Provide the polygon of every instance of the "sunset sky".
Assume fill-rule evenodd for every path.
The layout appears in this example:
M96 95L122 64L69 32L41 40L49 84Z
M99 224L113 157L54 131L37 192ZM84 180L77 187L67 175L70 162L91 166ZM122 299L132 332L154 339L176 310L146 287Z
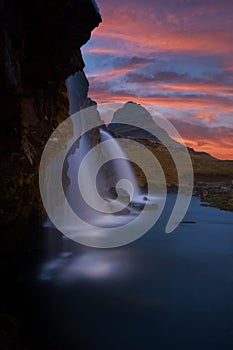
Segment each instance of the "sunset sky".
M102 15L103 23L93 32L91 41L83 47L83 54L86 65L85 71L90 83L90 95L97 103L130 100L146 105L155 106L156 110L170 120L180 133L187 145L199 151L205 151L220 159L233 159L233 4L233 0L117 0L97 0Z

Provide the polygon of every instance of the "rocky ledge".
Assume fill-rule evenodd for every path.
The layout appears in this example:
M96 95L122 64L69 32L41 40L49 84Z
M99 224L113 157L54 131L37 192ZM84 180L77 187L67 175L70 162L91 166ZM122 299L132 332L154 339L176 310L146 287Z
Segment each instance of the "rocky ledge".
M219 209L227 211L233 211L233 185L227 186L217 186L211 185L204 183L205 184L200 184L196 185L194 189L194 193L195 195L199 195L203 206L207 206L219 208Z

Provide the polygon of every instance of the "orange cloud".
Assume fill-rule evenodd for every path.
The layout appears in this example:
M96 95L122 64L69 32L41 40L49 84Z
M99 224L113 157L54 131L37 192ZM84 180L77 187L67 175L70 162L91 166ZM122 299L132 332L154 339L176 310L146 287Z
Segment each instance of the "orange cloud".
M96 47L98 48L89 48L85 50L86 53L90 53L105 54L118 54L119 52L119 51L115 49L104 48L100 48Z
M232 38L227 33L219 31L213 31L210 33L188 33L184 31L177 32L167 31L163 28L158 30L159 34L155 31L154 33L149 30L142 33L138 28L136 32L132 31L131 25L129 23L125 28L121 28L122 30L126 29L126 34L112 31L106 29L95 33L96 36L100 36L103 40L106 38L112 38L110 40L121 39L127 42L129 48L137 44L145 53L154 50L154 52L165 51L187 52L190 51L196 52L196 51L208 53L212 52L217 53L232 52Z
M184 124L177 125L181 128L181 133L190 147L210 153L217 157L222 159L226 158L233 159L233 137L232 131L227 132L228 128L216 128L222 117L221 125L231 125L226 120L232 111L233 101L232 57L233 51L232 13L233 9L233 2L225 0L212 0L210 7L206 2L195 3L191 1L171 1L170 6L166 6L166 2L161 0L156 1L152 0L126 0L118 6L113 0L105 1L99 0L103 21L102 25L93 32L93 46L86 47L85 52L98 62L100 58L106 60L106 67L102 64L100 71L97 69L88 76L90 83L90 96L99 103L116 101L125 102L131 100L146 105L156 105L160 110L172 109L177 110L177 119L183 118ZM148 70L145 62L139 67L128 60L128 64L123 65L119 64L122 58L129 57L146 58L149 63ZM120 60L113 63L113 56ZM161 56L163 61L160 68L160 60ZM196 67L204 63L204 67ZM188 124L189 117L193 119ZM153 64L149 61L153 57Z
M204 95L199 96L197 95L186 95L186 96L177 94L173 96L169 95L155 94L151 96L141 96L137 94L137 90L135 93L124 91L117 91L111 90L111 87L106 87L104 90L98 87L94 88L94 82L91 82L90 87L90 94L94 100L100 103L106 102L117 101L126 101L131 100L135 101L139 103L146 104L160 105L166 107L170 107L178 109L185 110L207 108L216 108L224 112L229 112L229 110L232 106L232 99L229 99L224 96ZM145 91L143 88L143 92Z
M144 5L137 4L134 8L126 3L121 10L114 5L104 3L101 7L103 18L103 24L92 34L97 37L101 37L103 41L110 38L114 42L117 38L127 43L128 47L135 49L135 44L145 52L154 50L154 52L165 51L173 51L177 52L192 51L210 52L217 53L233 52L232 41L232 34L231 27L223 24L218 18L216 13L213 15L211 24L205 23L202 18L202 24L198 23L198 18L195 18L195 12L191 12L187 14L180 12L174 13L170 13L162 7L163 12L166 12L162 21L158 13L161 12L161 8L156 9L156 5L154 3L151 9L148 7L146 12ZM205 11L210 13L209 9L206 8Z
M204 119L208 121L212 121L215 117L216 119L216 115L218 114L211 112L213 113L206 111L208 112L204 111L200 111L202 112L199 112L195 114L195 118L202 119Z
M184 143L185 141L186 146L192 148L201 152L206 152L219 159L226 160L233 160L233 150L232 152L233 146L233 142L230 142L230 140L224 140L224 143L215 142L211 140L207 139L203 140L203 143L199 142L195 142L194 140L183 137ZM228 144L230 145L225 145L226 142L230 143Z

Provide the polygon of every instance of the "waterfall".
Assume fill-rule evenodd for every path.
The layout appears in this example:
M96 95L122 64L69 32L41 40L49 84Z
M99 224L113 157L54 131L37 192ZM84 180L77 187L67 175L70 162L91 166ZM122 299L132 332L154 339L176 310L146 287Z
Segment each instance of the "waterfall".
M67 83L70 99L70 114L80 111L80 119L76 114L71 120L71 137L64 151L61 144L61 153L56 156L48 168L48 182L46 175L42 180L56 187L56 206L53 206L54 201L47 201L49 208L49 213L53 212L53 223L70 238L78 242L86 242L90 239L92 241L91 246L100 247L121 245L120 241L124 242L135 231L129 230L126 236L121 229L138 220L138 236L143 235L144 222L136 219L141 217L141 211L145 208L157 209L157 198L147 198L147 194L141 192L130 162L121 146L125 147L121 140L113 137L101 121L101 116L97 110L96 104L87 97L88 85L84 72L80 72L69 78ZM62 164L61 171L63 182L53 181L58 173L56 169L57 163ZM94 125L98 125L97 129L89 129L94 118L97 118L97 124L95 119ZM91 112L81 108L85 106L91 106ZM45 226L53 226L48 220ZM63 193L63 203L60 197ZM58 159L63 159L62 163ZM153 222L155 216L153 213ZM146 217L150 214L146 213ZM84 131L91 130L85 133ZM116 236L113 235L118 232Z
M112 147L109 147L107 150L109 158L113 159L112 164L113 170L116 176L118 182L122 179L127 180L130 185L129 185L127 189L130 196L131 201L135 198L139 196L140 192L136 178L134 174L131 166L123 150L114 137L108 132L102 129L100 131L101 140L102 142L107 141L112 141Z
M113 196L110 192L108 181L108 174L101 171L99 176L93 181L92 175L98 166L98 158L101 157L104 164L106 159L112 159L111 165L117 184L116 191L124 202L124 196L128 196L131 203L140 193L136 179L130 164L126 159L124 152L116 140L104 129L100 127L100 145L108 142L109 147L100 147L100 152L93 155L87 166L85 173L85 178L81 185L77 182L81 163L84 158L91 150L93 146L89 134L82 135L79 141L69 154L66 160L68 170L66 175L69 179L70 183L66 190L66 197L74 212L84 221L97 226L99 225L102 227L119 225L119 223L131 220L126 214L135 214L135 210L133 207L126 209L123 216L121 212L115 215L112 213L106 213L106 206L114 204L117 208L118 202L113 200ZM74 76L70 76L67 81L67 86L70 98L70 114L77 113L86 103L89 85L84 72L77 72ZM98 193L103 197L105 203L99 205L98 198L95 198L95 193L90 191L90 186L95 180ZM95 204L94 207L88 205L82 195L88 193L91 198L91 202ZM77 120L72 123L74 123L73 128L81 129L82 125ZM97 206L100 211L96 210ZM122 202L119 206L122 207Z
M67 175L70 181L70 183L66 190L66 197L74 212L84 221L97 226L104 227L114 227L131 220L131 215L135 215L135 208L128 206L124 212L114 214L108 211L107 206L113 203L117 206L118 202L120 209L123 205L121 201L129 197L131 203L140 193L136 179L129 162L125 159L126 157L123 151L116 141L107 131L100 129L100 145L107 141L111 141L111 147L100 147L101 154L95 153L88 165L85 174L85 181L83 181L80 189L80 183L78 183L78 178L80 167L85 156L90 152L92 147L88 135L84 134L81 138L77 147L67 158L68 166L68 170ZM118 192L118 200L114 201L112 194L109 190L108 179L108 174L103 173L95 179L97 189L100 194L104 196L105 204L99 205L98 198L95 198L95 193L91 191L89 195L92 196L91 200L99 210L97 210L89 205L82 196L82 193L86 194L90 189L93 179L92 175L98 165L98 158L101 157L104 164L106 159L113 159L111 166L120 187L115 191Z
M100 14L100 11L98 6L95 0L92 0L92 3L97 13Z

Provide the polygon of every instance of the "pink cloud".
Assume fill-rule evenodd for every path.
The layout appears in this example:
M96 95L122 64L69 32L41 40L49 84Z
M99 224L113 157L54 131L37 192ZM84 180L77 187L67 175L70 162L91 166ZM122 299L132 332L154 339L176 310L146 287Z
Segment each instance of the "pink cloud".
M199 150L209 152L217 157L233 159L232 129L228 129L230 122L233 103L233 92L232 65L233 43L232 20L233 4L232 0L212 0L199 2L176 0L143 0L119 0L119 2L98 0L104 22L94 31L91 44L84 49L87 55L92 55L90 60L96 60L96 65L89 75L90 87L90 96L98 102L127 101L131 100L146 105L156 105L162 110L173 109L177 111L174 119L181 130L182 135L190 146ZM129 61L133 57L148 59L148 63L142 61ZM100 59L104 59L107 64L99 69L98 64Z

